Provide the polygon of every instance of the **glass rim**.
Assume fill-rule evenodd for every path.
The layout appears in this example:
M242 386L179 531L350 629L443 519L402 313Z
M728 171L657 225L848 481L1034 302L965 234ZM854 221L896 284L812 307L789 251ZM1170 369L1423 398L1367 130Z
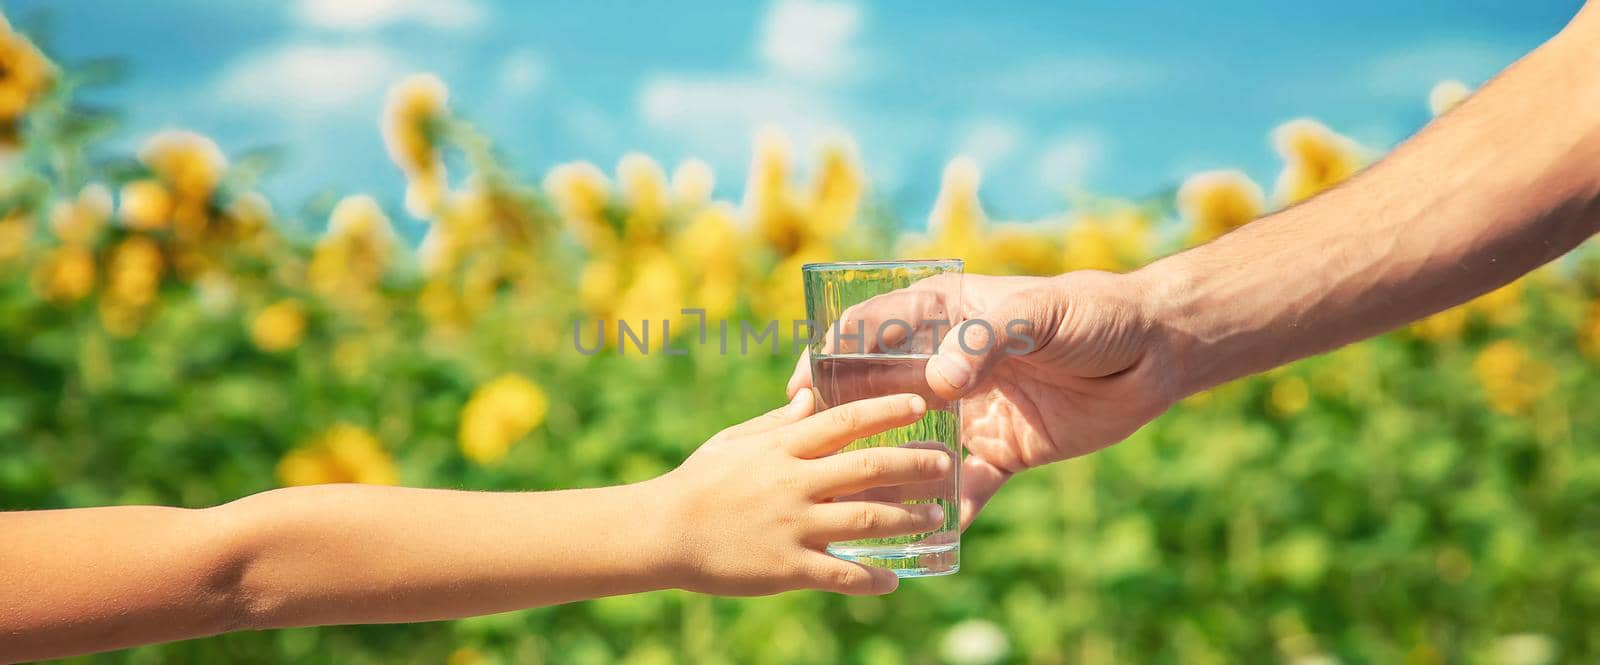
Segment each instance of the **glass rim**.
M819 272L840 270L905 267L933 267L964 268L964 260L956 258L924 259L872 260L804 263L801 267L802 272Z

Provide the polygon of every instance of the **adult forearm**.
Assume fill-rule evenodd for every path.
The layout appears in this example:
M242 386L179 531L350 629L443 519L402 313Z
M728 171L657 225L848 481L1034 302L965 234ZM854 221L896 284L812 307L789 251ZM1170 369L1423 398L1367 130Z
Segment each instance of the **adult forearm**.
M1435 122L1376 165L1326 194L1251 224L1212 243L1157 262L1132 276L1152 295L1153 318L1162 338L1176 349L1169 358L1180 394L1185 394L1370 336L1457 304L1503 284L1567 252L1600 228L1600 83L1591 74L1600 69L1600 16L1580 16L1569 28L1499 76L1460 108Z

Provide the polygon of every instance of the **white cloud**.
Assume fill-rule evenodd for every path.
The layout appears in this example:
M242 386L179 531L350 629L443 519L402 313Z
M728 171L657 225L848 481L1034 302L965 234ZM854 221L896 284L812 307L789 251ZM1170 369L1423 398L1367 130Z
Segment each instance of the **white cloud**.
M682 145L688 152L706 158L722 169L741 162L747 155L749 141L758 127L770 124L782 128L798 146L810 146L841 130L841 101L836 97L837 85L859 70L860 61L855 44L864 18L858 5L824 0L777 0L764 16L755 45L758 57L756 70L746 73L663 73L645 78L636 95L636 113L647 128Z
M1386 54L1375 59L1371 66L1368 80L1373 92L1388 95L1414 97L1425 102L1429 91L1435 84L1444 79L1455 79L1476 83L1487 79L1516 60L1522 53L1517 49L1491 43L1479 42L1454 41L1429 43Z
M1163 83L1166 72L1152 63L1130 59L1085 55L1081 56L1046 56L999 72L992 80L993 94L1003 98L1033 101L1044 100L1079 100L1150 88Z
M219 82L213 87L221 102L231 105L281 112L315 114L348 108L371 99L375 105L370 108L362 107L361 112L375 114L377 100L385 88L405 72L394 53L378 46L360 45L334 47L308 44L290 44L272 50L248 56L224 69Z
M764 22L759 43L759 53L763 60L781 73L811 78L832 78L848 72L856 59L852 42L860 30L862 19L860 8L852 4L815 0L778 0L769 10Z
M1081 185L1100 159L1104 149L1104 141L1099 135L1091 133L1079 133L1058 138L1047 144L1039 154L1037 169L1041 182L1045 187L1053 190Z
M628 147L620 124L606 109L581 99L574 98L566 100L556 118L564 133L577 139L580 145L586 146L591 154L604 154L622 151Z
M786 85L763 78L689 77L653 77L645 83L638 96L639 113L649 127L685 138L702 151L724 154L706 154L715 159L745 153L745 143L757 127L770 123L782 127L802 146L821 137L831 126L834 112L827 100L801 88Z
M986 168L992 168L1014 153L1020 144L1023 132L1016 124L1005 120L985 119L977 122L968 130L958 145L956 153L970 157Z
M503 90L518 94L526 94L538 88L543 82L548 72L545 61L532 51L525 48L520 48L513 51L502 61L499 74L500 84Z
M359 31L370 30L400 23L411 23L444 30L462 30L474 28L482 24L484 17L483 9L473 0L300 0L295 12L303 23L318 28Z
M757 78L680 77L657 77L646 81L639 95L639 107L645 121L656 128L677 129L692 124L722 125L789 114L797 97L788 89Z

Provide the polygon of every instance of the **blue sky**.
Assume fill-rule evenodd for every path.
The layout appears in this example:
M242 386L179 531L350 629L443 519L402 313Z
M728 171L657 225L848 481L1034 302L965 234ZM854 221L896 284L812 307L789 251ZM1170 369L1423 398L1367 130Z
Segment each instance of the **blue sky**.
M517 169L535 177L562 160L587 159L609 169L628 150L644 150L669 165L691 155L708 159L718 172L718 195L738 199L753 128L768 122L787 128L801 152L834 131L854 136L875 190L915 223L930 208L944 162L965 153L984 165L984 200L995 217L1025 219L1058 212L1069 187L1125 196L1154 192L1197 170L1235 166L1270 184L1277 165L1266 135L1280 121L1310 115L1374 148L1389 148L1427 121L1426 94L1436 81L1452 77L1476 86L1559 29L1581 1L1349 0L1338 2L1165 1L1113 3L929 2L869 4L790 0L762 3L672 2L519 3L500 0L346 0L342 2L12 1L0 5L18 23L37 10L50 18L49 48L67 60L121 55L131 67L125 81L95 96L126 113L119 144L125 148L153 130L179 126L211 135L229 152L268 145L286 148L287 160L266 187L288 209L320 191L371 192L399 215L400 177L385 157L376 122L386 86L411 71L434 71L450 85L454 109L484 127Z

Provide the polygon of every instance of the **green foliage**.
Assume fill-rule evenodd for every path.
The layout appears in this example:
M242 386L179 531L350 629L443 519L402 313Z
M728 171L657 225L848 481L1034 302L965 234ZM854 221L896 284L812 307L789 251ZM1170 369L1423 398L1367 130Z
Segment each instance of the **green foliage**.
M443 623L251 632L128 650L74 662L908 663L1315 662L1324 654L1348 662L1588 662L1600 657L1600 408L1600 374L1579 348L1594 350L1595 263L1589 259L1529 281L1506 302L1450 325L1390 335L1192 397L1118 447L1021 475L1005 487L964 538L963 570L952 577L909 581L888 598L850 598L806 592L756 599L719 599L668 591ZM105 277L90 296L52 298L39 284L61 243L43 230L50 202L68 200L95 177L117 186L151 174L131 159L90 166L77 157L101 121L69 123L59 89L29 125L27 157L0 185L0 213L30 217L24 252L0 263L0 510L136 503L205 507L278 486L283 456L338 422L373 432L407 486L536 490L630 482L669 470L712 433L778 404L793 359L776 355L720 356L712 345L683 356L578 353L572 345L576 279L557 279L585 261L573 242L528 233L547 273L515 273L486 287L488 305L463 325L441 325L416 306L429 283L400 268L355 299L318 295L303 274L314 250L281 237L249 240L248 250L206 248L230 278L222 298L197 273L168 268L133 330L107 328ZM459 448L462 412L477 387L506 372L529 377L549 395L549 415L494 464L470 463ZM270 352L251 336L260 311L287 298L304 303L304 334ZM549 226L544 198L502 183L494 219L520 233ZM275 158L263 152L237 160L204 203L215 222ZM172 266L198 250L166 228L148 232ZM117 227L88 248L102 274L114 249L135 232ZM458 128L481 172L505 178L481 137ZM875 206L864 225L889 245L894 212ZM318 219L335 209L332 197L308 207Z
M1023 475L1003 490L964 538L963 571L950 578L909 581L890 598L854 599L804 592L763 599L714 599L667 591L443 624L310 629L234 635L138 649L98 659L106 662L327 660L337 662L438 661L462 646L507 662L936 662L946 629L967 618L987 619L1004 631L1017 662L1146 661L1273 659L1329 652L1349 661L1488 662L1506 636L1533 633L1549 639L1563 660L1583 661L1600 650L1600 414L1587 403L1600 378L1576 351L1575 321L1561 319L1539 301L1569 294L1534 288L1531 317L1511 329L1473 331L1467 339L1427 345L1397 334L1307 361L1272 376L1242 381L1181 405L1118 447ZM368 425L391 447L406 485L491 489L544 489L632 481L667 470L710 434L778 402L789 359L765 357L579 355L565 345L538 359L526 353L459 358L411 347L421 329L400 325L391 348L356 382L332 374L327 341L313 338L286 358L254 351L238 321L208 319L176 296L140 336L110 340L81 312L24 304L14 284L0 301L5 363L0 363L0 504L11 510L138 502L205 506L275 486L272 467L288 447L335 419ZM455 447L456 416L474 384L474 365L521 368L556 396L547 423L490 469L465 463ZM1557 371L1556 386L1525 414L1507 415L1488 409L1471 372L1477 336L1520 340ZM1273 411L1270 388L1292 377L1312 385L1310 403L1291 417Z

